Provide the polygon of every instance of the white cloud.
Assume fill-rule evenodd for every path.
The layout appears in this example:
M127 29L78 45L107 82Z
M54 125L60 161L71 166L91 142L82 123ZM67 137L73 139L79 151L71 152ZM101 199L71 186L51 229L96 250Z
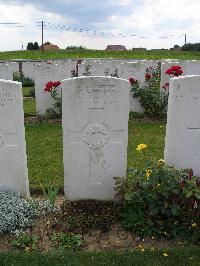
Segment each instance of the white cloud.
M105 38L91 36L83 33L54 31L45 30L45 40L57 44L63 48L70 45L82 45L91 48L97 48L104 49L109 44L124 44L129 48L136 47L159 48L168 48L176 44L182 45L184 41L184 33L188 33L188 39L191 43L200 41L198 38L200 22L199 10L200 10L200 0L170 0L166 1L160 0L109 0L110 5L115 6L115 12L110 12L100 19L90 24L90 29L112 32L116 34L121 33L128 34L137 34L137 37L125 37L127 38L113 37ZM9 4L0 1L0 12L1 22L16 22L23 23L24 28L15 28L11 26L0 25L1 37L0 50L8 50L21 49L22 44L26 45L30 41L38 41L40 44L41 34L40 29L35 26L35 22L43 20L56 24L71 25L78 25L81 27L85 23L85 19L90 16L95 16L95 12L98 12L98 7L95 11L95 4L94 0L94 14L90 9L85 8L83 13L76 17L71 17L70 10L66 10L66 14L49 12L38 8L34 3L21 5L15 3ZM59 4L68 2L63 0ZM91 13L86 14L87 9ZM140 38L146 36L150 38ZM167 38L159 38L161 37L169 37ZM116 12L116 6L118 7Z

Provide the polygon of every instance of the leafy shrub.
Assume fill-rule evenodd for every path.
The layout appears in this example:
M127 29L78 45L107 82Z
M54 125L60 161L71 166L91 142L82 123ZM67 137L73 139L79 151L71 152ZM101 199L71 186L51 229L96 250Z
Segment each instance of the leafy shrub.
M35 207L33 204L25 199L18 193L5 191L1 189L0 192L0 234L9 233L14 233L14 231L31 225L36 217L37 211Z
M129 80L131 84L131 89L134 94L132 95L135 97L139 97L141 105L144 107L144 114L150 117L157 118L159 118L165 116L167 108L168 100L168 94L166 94L160 91L160 64L158 64L157 68L147 68L145 76L145 81L143 85L141 86L134 83L133 83L130 78Z
M131 111L130 113L129 111L129 120L140 119L144 119L145 117L146 116L142 113L135 112Z
M37 236L33 235L29 235L29 234L22 232L24 233L19 234L12 242L12 246L18 249L25 251L30 251L37 250L38 248L38 240Z
M30 87L34 86L34 82L31 78L27 77L25 77L23 73L14 72L13 75L13 80L15 81L22 82L22 86L25 87Z
M146 167L141 170L133 169L129 170L127 178L116 177L116 198L122 201L123 206L121 212L121 224L127 229L132 230L137 234L143 236L160 236L174 237L178 235L194 238L195 237L194 241L200 241L200 228L198 224L200 220L200 178L192 175L192 170L178 170L173 166L166 166L164 160L154 161L147 160L147 145L141 144L136 148L142 155L146 163Z

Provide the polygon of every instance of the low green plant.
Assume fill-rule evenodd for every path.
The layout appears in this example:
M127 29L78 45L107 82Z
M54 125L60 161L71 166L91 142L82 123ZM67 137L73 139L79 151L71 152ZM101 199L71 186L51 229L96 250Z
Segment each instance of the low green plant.
M129 120L140 119L146 118L145 117L145 115L143 113L135 112L131 111L129 114Z
M48 188L47 191L44 189L43 188L43 193L47 201L48 209L48 210L52 211L55 207L56 200L58 196L59 189L56 187L51 186L51 187Z
M21 230L21 229L32 225L36 218L38 213L36 206L29 200L23 197L18 193L8 191L4 191L6 190L0 188L0 235L2 234L13 233L17 230Z
M192 170L179 170L172 166L166 166L164 160L152 161L148 160L147 145L141 143L137 148L145 162L145 166L142 170L134 169L129 169L127 178L116 177L116 184L115 188L116 192L116 198L122 202L122 208L120 218L123 227L127 229L132 230L137 234L143 236L161 236L172 237L181 236L191 238L194 242L198 242L200 239L200 224L198 224L200 220L200 178L192 175Z
M145 80L145 81L143 85L136 86L133 84L131 84L131 89L133 93L133 97L138 97L140 100L141 105L144 107L144 114L150 117L155 118L161 118L166 116L167 107L168 103L168 94L164 93L165 92L160 91L160 64L158 64L156 68L151 67L146 69Z
M36 235L31 235L24 232L20 234L15 238L17 239L12 240L11 245L12 243L12 246L18 249L25 251L30 251L37 250L38 248L38 239Z
M56 248L58 248L58 251L62 253L65 252L69 251L73 251L78 250L83 242L82 236L77 234L70 233L66 234L62 233L56 233L51 237L52 245Z
M34 86L34 82L33 79L29 78L30 77L25 77L23 73L14 72L13 75L13 80L15 81L22 82L22 86L25 87L32 87Z

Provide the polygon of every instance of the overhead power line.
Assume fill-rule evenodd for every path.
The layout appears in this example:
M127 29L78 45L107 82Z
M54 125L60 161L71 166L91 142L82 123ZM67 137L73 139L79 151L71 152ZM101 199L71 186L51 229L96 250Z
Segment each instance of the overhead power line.
M87 29L83 28L69 26L52 23L48 22L43 22L45 23L44 25L46 30L64 31L71 32L78 32L87 34L92 35L106 37L123 37L121 38L132 37L142 39L150 38L154 38L165 39L173 37L182 37L185 35L183 34L176 35L174 34L170 34L166 36L141 36L137 34L132 34L116 33L104 31L99 31L91 29ZM41 26L41 22L37 22L37 26Z

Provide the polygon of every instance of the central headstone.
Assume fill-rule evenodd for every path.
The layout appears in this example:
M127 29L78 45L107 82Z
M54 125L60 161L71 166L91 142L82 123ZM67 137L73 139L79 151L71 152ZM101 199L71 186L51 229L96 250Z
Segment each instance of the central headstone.
M7 190L8 190L22 193L29 197L28 171L27 167L26 146L25 141L24 118L22 88L21 83L15 82L10 81L0 80L0 186Z
M128 126L129 104L128 106L130 85L128 81L116 78L106 77L84 77L80 78L68 79L63 81L63 127L64 149L65 194L67 199L72 200L88 199L105 200L112 200L114 196L114 181L113 177L118 176L126 176L127 160Z

